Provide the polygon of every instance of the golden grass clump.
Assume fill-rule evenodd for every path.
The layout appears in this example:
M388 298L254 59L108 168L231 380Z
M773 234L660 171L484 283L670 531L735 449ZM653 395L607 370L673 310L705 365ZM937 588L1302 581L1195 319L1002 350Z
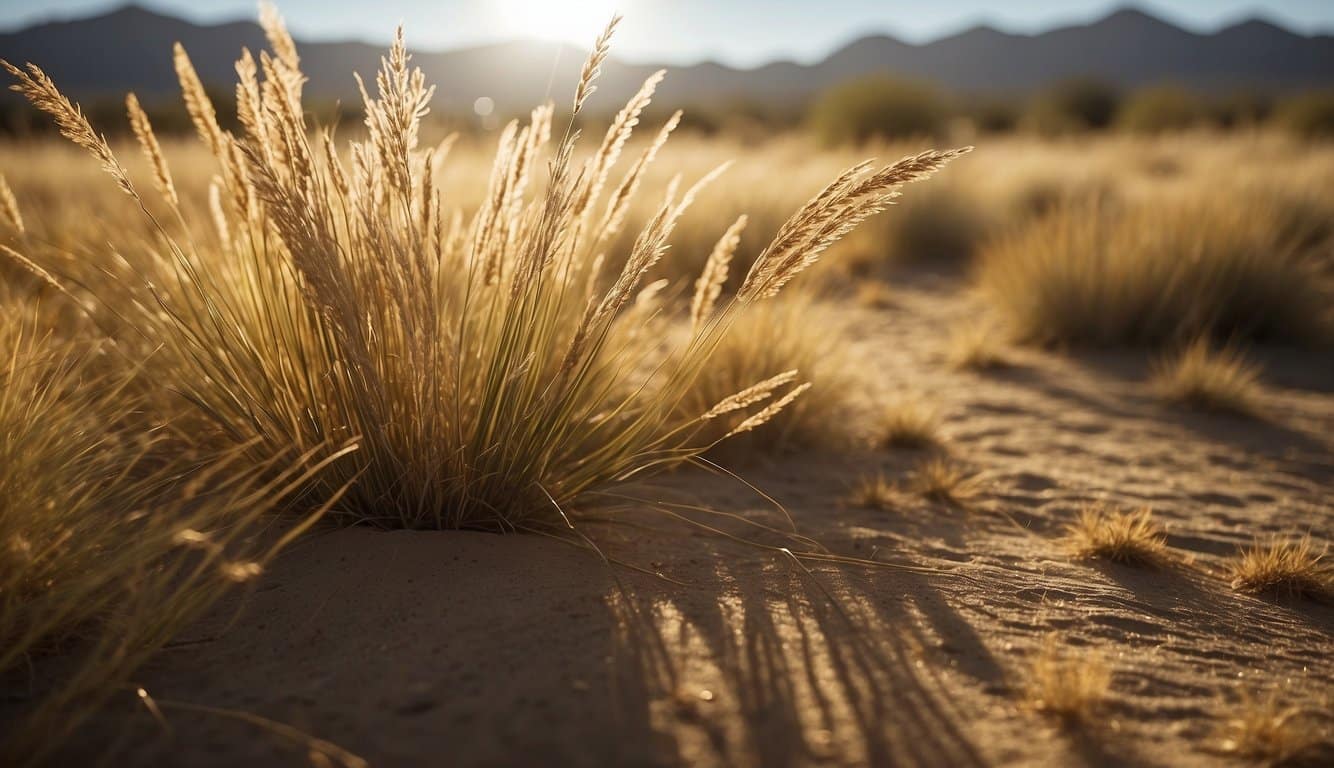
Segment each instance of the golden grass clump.
M1203 410L1210 410L1243 415L1254 415L1258 410L1259 375L1260 369L1246 360L1238 350L1225 347L1215 351L1208 340L1201 338L1190 344L1175 356L1159 362L1152 386L1163 399Z
M1292 232L1283 196L1250 196L1245 217L1237 215L1234 196L1214 195L1155 198L1119 205L1071 203L992 243L980 259L979 284L1019 337L1035 342L1113 344L1174 342L1203 335L1238 339L1321 340L1329 338L1334 289L1312 250L1303 246L1307 234Z
M1088 724L1105 703L1109 695L1112 681L1112 669L1105 656L1100 652L1088 648L1077 654L1054 633L1048 636L1029 664L1024 691L1029 705L1035 710L1057 718L1068 726Z
M1151 510L1147 507L1129 511L1121 510L1101 505L1092 505L1082 510L1074 522L1067 527L1068 540L1076 556L1083 558L1097 558L1119 563L1144 565L1164 563L1168 557L1165 535L1160 525L1153 520Z
M961 324L953 329L948 339L946 349L946 358L950 366L958 370L969 370L978 371L999 369L1009 367L1010 363L1004 352L1004 344L1000 333L991 325L981 322L974 321Z
M976 477L971 475L962 467L945 459L937 457L921 462L910 479L909 486L911 490L932 501L959 506L966 505L976 494L979 488L979 483Z
M669 183L628 248L615 247L649 166L680 119L674 114L638 152L626 151L663 74L654 73L616 116L591 153L577 161L573 117L593 95L615 22L605 29L584 69L563 128L551 104L503 127L482 204L468 216L444 197L436 179L450 143L420 148L418 135L433 91L412 65L400 30L372 83L362 84L367 138L339 145L307 122L298 52L277 14L268 8L260 17L273 53L243 53L236 67L239 136L223 130L186 52L178 45L174 62L197 134L214 159L217 206L197 221L167 196L150 207L103 139L39 68L6 66L21 93L54 118L63 135L92 152L144 211L165 206L179 226L157 226L156 249L72 261L36 251L21 255L66 285L79 281L123 324L115 333L154 348L152 376L181 393L209 429L191 429L195 442L224 450L243 445L252 461L315 453L356 438L361 449L336 460L315 478L304 499L319 502L350 485L336 512L344 518L388 527L568 530L575 502L608 485L690 461L725 439L765 426L810 386L785 368L683 415L681 408L744 316L818 261L825 250L895 200L905 184L926 178L965 150L924 152L881 167L867 160L847 168L788 218L724 297L731 265L719 255L694 284L691 332L670 340L629 329L645 320L634 308L678 293L644 281L665 253L678 222L721 167L690 183ZM740 416L721 436L709 422Z
M1285 700L1276 689L1264 694L1244 689L1234 702L1222 714L1217 736L1219 752L1274 764L1286 764L1309 757L1314 758L1314 753L1323 743L1325 751L1334 751L1327 725L1320 721L1317 708L1300 706Z
M135 668L235 584L251 580L286 542L315 520L313 514L282 536L259 542L257 521L310 476L302 462L246 468L240 450L202 461L158 446L164 439L145 432L135 413L143 404L128 393L129 377L109 372L99 348L36 334L31 321L9 314L0 323L0 501L0 676L24 668L35 670L20 720L0 733L0 755L35 755L61 740L122 683ZM62 648L68 661L54 677L40 664L41 656Z
M700 370L681 404L682 416L688 419L753 384L788 370L795 370L813 386L800 398L750 434L739 435L719 446L731 455L743 451L777 452L793 448L841 448L851 444L856 436L856 406L867 386L859 376L860 369L844 340L850 329L848 320L835 306L818 300L810 292L793 292L760 305L736 318L729 334L718 342L708 366ZM714 440L732 430L747 416L744 409L715 418L705 435Z
M885 449L923 449L938 445L940 441L939 431L941 420L940 410L918 395L905 394L897 397L888 402L882 411L876 438L878 447Z
M1308 535L1298 539L1287 540L1276 537L1259 542L1237 554L1229 564L1232 588L1239 591L1251 593L1270 593L1288 597L1305 597L1319 599L1331 599L1334 595L1334 568L1327 560L1327 548L1316 545Z
M853 487L847 498L848 503L861 508L887 511L894 510L897 493L893 485L881 473L873 476L866 476L860 479Z

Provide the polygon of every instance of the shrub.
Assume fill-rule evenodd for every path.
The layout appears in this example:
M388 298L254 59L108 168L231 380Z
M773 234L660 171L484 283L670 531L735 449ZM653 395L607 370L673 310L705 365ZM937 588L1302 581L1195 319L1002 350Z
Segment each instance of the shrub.
M1268 196L1248 196L1247 216L1238 216L1232 195L1217 194L1204 198L1162 198L1119 206L1069 204L994 242L981 254L979 276L981 287L1020 338L1042 342L1082 342L1100 344L1173 342L1210 334L1222 339L1327 340L1331 325L1331 285L1286 222L1286 201Z
M1278 125L1302 138L1311 139L1334 137L1334 91L1320 91L1308 93L1288 99L1278 105L1274 118Z
M1091 78L1075 78L1056 83L1040 94L1031 102L1020 123L1026 128L1043 134L1064 133L1073 131L1100 130L1109 127L1115 119L1121 100L1120 91L1111 84Z
M365 102L367 138L351 142L349 166L326 131L312 135L301 105L302 76L295 46L270 6L260 15L273 51L261 78L248 52L237 64L239 139L222 130L185 51L178 46L174 59L192 121L216 159L220 178L212 234L195 225L189 239L160 238L166 245L132 270L105 261L84 281L140 335L159 345L152 375L179 391L215 429L192 437L245 448L254 461L358 438L361 450L336 460L311 483L304 500L319 502L351 484L336 512L347 520L409 528L568 529L573 504L592 490L688 461L715 444L695 439L717 416L748 413L724 438L762 426L810 386L784 374L754 384L683 420L677 408L741 314L776 294L853 225L885 208L903 184L926 177L958 153L928 152L877 170L865 163L850 169L794 214L747 271L735 295L719 300L728 260L710 258L696 292L691 328L661 366L644 366L665 340L624 330L642 319L631 312L643 278L663 254L675 225L707 178L688 190L672 188L627 252L613 251L603 271L605 246L614 240L645 171L676 123L671 117L617 180L610 175L662 76L654 73L616 117L598 147L580 164L573 159L578 131L561 131L549 163L544 161L555 108L539 107L525 126L514 120L502 130L486 201L469 221L448 213L434 185L437 166L448 146L418 150L418 129L432 93L420 71L412 68L400 32ZM91 152L134 200L141 196L110 148L38 68L9 68L21 92L54 117L63 134ZM165 207L179 212L169 167L156 150L148 120L131 112ZM569 116L579 115L607 54L613 21L586 62ZM545 167L549 178L533 193L532 175Z
M1164 85L1139 90L1131 94L1118 114L1117 123L1123 129L1139 133L1161 133L1182 130L1198 126L1207 118L1206 108L1199 98L1187 90L1178 86Z
M814 133L827 144L861 143L873 139L927 137L940 135L944 130L949 114L946 102L935 89L927 85L881 77L873 77L836 86L821 95L812 108L810 120Z
M895 216L887 217L868 228L879 236L875 238L887 255L889 262L899 264L958 266L968 262L996 227L993 218L975 193L970 193L955 183L935 194L917 195L896 206Z

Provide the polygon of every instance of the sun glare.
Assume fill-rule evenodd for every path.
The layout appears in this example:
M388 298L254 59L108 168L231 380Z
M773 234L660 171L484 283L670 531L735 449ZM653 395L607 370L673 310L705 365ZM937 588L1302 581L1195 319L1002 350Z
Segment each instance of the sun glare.
M516 37L576 43L590 43L610 19L625 3L614 0L577 0L561 3L544 0L501 0L497 5L497 10L506 29Z

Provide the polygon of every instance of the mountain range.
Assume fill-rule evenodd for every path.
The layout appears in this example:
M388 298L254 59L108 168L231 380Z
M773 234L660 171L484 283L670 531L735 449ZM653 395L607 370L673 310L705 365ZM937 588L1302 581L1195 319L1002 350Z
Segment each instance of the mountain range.
M1011 34L984 25L919 45L880 35L858 38L811 65L780 61L745 70L711 62L672 67L656 101L661 105L712 104L739 97L756 104L792 104L840 81L878 73L928 81L950 89L969 92L1024 92L1065 77L1090 76L1126 87L1168 81L1200 89L1243 87L1288 90L1334 85L1334 36L1301 35L1256 18L1206 34L1188 31L1139 10L1125 8L1089 24L1056 28L1035 35ZM73 98L91 99L135 90L144 99L164 98L177 92L171 61L172 43L183 42L205 83L227 86L234 81L233 64L243 46L256 51L266 46L260 27L249 21L203 26L131 5L99 16L40 24L0 35L0 59L38 63ZM460 109L482 96L491 97L501 111L521 109L545 99L553 82L556 96L575 82L585 53L571 46L537 42L509 42L453 50L414 52L414 61L438 87L436 109ZM311 80L306 91L316 98L357 100L351 72L371 73L377 68L384 47L361 42L299 42L303 68ZM656 66L612 62L606 64L598 98L611 105L627 97Z

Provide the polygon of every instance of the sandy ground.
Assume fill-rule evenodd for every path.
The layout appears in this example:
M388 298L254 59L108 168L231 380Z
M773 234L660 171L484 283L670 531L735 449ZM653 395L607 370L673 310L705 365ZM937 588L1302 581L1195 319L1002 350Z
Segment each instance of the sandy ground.
M1289 694L1327 707L1334 689L1334 605L1238 596L1217 572L1225 558L1260 534L1308 532L1324 542L1334 537L1334 361L1298 350L1262 350L1268 387L1265 422L1186 412L1155 402L1145 386L1149 365L1143 353L1062 354L1015 349L1009 369L986 373L952 372L943 360L950 325L978 311L948 278L922 278L897 288L893 307L862 313L856 344L885 391L923 391L944 408L947 454L977 472L981 493L967 509L929 502L906 492L891 512L850 508L841 499L863 473L904 478L923 454L904 451L792 457L747 465L743 473L785 504L802 530L837 552L929 567L935 574L889 568L797 567L789 559L640 512L588 530L609 554L663 574L680 583L605 564L587 551L537 536L344 530L314 535L286 553L251 595L231 602L141 671L138 681L157 699L252 713L296 726L380 765L1219 765L1234 761L1214 752L1216 712L1241 686L1281 684ZM128 697L111 708L61 757L73 765L113 748L114 765L294 765L307 760L306 748L253 723L165 706L166 731ZM1054 630L1073 645L1102 648L1115 666L1112 700L1092 727L1065 731L1022 705L1026 658ZM1072 561L1060 540L1062 526L1093 500L1153 508L1174 550L1193 564L1151 569ZM775 526L783 519L738 483L688 471L633 493L740 510Z

